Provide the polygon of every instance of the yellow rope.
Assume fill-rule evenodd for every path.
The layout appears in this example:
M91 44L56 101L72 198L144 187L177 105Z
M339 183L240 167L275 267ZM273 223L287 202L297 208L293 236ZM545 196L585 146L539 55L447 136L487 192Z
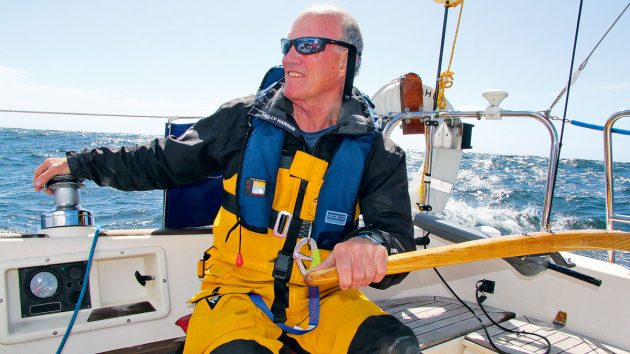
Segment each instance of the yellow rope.
M454 79L453 77L454 73L451 69L450 71L454 55L456 42L457 40L463 9L464 0L457 0L452 3L445 4L445 6L452 7L462 4L461 5L457 25L451 50L451 53L447 70L441 73L438 81L437 96L437 105L439 109L446 109L446 100L444 94L445 89L452 87Z
M438 88L438 94L437 101L438 99L437 107L440 109L446 109L446 101L444 96L444 92L446 88L450 88L452 85L454 80L453 76L454 72L448 70L441 73L440 78L438 82L439 87Z
M447 7L455 7L459 5L461 2L462 4L464 0L455 0L453 1L447 1L444 5Z

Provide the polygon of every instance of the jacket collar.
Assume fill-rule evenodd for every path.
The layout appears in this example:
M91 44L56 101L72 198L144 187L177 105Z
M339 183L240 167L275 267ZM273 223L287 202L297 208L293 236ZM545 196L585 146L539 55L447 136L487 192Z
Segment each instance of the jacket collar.
M293 134L296 137L301 135L301 131L297 125L292 115L293 111L293 103L284 96L284 81L282 80L269 88L258 93L255 103L250 113ZM370 113L369 102L360 91L354 88L351 100L343 101L336 129L333 133L345 135L361 135L374 131L375 127L372 115Z

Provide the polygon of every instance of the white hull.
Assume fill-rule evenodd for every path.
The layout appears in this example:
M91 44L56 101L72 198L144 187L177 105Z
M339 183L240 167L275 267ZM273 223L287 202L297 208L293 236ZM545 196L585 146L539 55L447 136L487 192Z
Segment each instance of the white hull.
M624 305L630 292L630 270L619 265L604 262L569 253L562 253L576 263L575 270L602 280L602 285L597 287L547 269L534 277L526 277L520 274L506 262L502 260L491 260L445 267L438 269L461 299L475 303L475 285L479 279L487 279L496 281L495 293L489 296L484 304L551 323L559 310L568 313L567 329L624 349L630 350L630 307ZM423 295L452 297L431 268L411 273L401 285L384 291L365 289L369 297L375 300L389 298L423 296ZM436 352L460 352L453 348L443 351L436 347ZM439 246L439 238L432 237L432 246Z
M141 235L123 236L129 232L119 231L117 236L99 236L90 279L91 309L81 310L63 353L95 353L138 345L182 336L183 332L174 324L177 319L191 312L193 307L185 302L199 289L200 281L196 275L196 260L212 242L211 234L183 235ZM626 350L630 348L630 307L623 305L630 291L630 271L624 267L566 253L578 265L573 269L603 280L602 287L597 287L549 270L532 277L522 276L503 260L486 261L445 267L439 270L462 299L474 302L475 283L482 278L496 281L496 291L484 304L531 317L550 323L559 310L568 313L567 329L580 333ZM0 267L3 286L0 290L0 353L42 353L55 351L71 317L71 311L23 318L20 314L17 268L86 260L92 237L68 238L0 238ZM364 291L374 300L411 298L428 295L451 297L432 269L412 273L402 284L384 292L368 288ZM135 303L148 300L156 311L89 322L87 318L95 310L105 307ZM425 352L464 353L461 337L447 343L429 348ZM155 279L142 288L133 275L137 269L142 274L154 275ZM440 246L440 239L433 236L431 246ZM415 229L419 237L421 229Z

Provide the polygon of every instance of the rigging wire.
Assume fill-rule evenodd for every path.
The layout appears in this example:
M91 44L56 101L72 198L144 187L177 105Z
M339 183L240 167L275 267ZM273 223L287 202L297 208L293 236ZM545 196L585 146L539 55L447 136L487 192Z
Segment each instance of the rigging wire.
M178 119L199 119L204 117L198 116L185 116L157 115L142 115L120 114L98 113L90 113L68 112L46 111L19 110L0 109L0 112L7 113L14 113L37 114L66 115L87 116L115 117L142 118L157 118L173 120Z
M446 0L444 4L444 13L440 49L438 61L438 69L437 71L435 88L433 94L433 105L432 110L436 111L438 104L439 91L441 78L441 72L444 48L445 39L449 8L459 4L459 0L457 0L452 3L448 0ZM429 161L428 168L424 168L418 193L419 195L419 200L422 205L421 210L427 210L430 190L430 179L425 180L426 176L430 178L432 169L431 156L429 156L427 160L427 156L425 156L425 162ZM427 147L426 152L430 151L428 146L430 141L429 137L430 131L424 134ZM431 121L432 119L425 123L425 124Z
M464 0L461 0L461 2L454 4L447 5L445 6L453 7L457 5L461 5L455 32L450 55L449 63L446 71L441 73L439 77L439 90L437 90L437 106L441 109L446 109L445 89L452 87L454 79L453 77L454 73L451 69L455 51L455 47L458 36L461 21L463 10Z
M446 108L446 100L444 96L444 92L446 88L450 88L453 84L453 72L450 70L452 63L462 15L464 0L445 0L443 4L445 9L444 14L437 74L435 88L433 94L433 111ZM458 6L461 5L449 61L448 67L446 71L442 73L442 64L448 15L449 8ZM419 202L418 206L420 210L430 210L429 200L430 186L430 179L432 168L432 161L430 155L427 161L426 157L424 162L428 161L428 168L423 171L418 192ZM430 138L430 134L425 133L426 151L429 151ZM432 122L429 119L425 124Z
M553 204L553 197L557 181L558 166L560 161L560 157L564 133L565 128L567 119L566 118L570 94L570 89L574 64L580 24L583 5L583 0L580 0L575 33L570 67L566 93L565 103L562 121L561 130L560 136L558 144L558 151L556 159L556 162L553 174L554 178L554 182L551 189L551 196L549 206L549 215L551 215L552 208ZM549 229L549 224L547 225L543 225L544 228Z
M578 69L571 75L571 79L567 86L565 86L548 109L547 112L551 112L555 105L557 104L568 89L568 87L574 84L581 73L587 64L588 61L597 48L623 15L630 5L630 1L625 7L613 22L591 51L586 58L580 65Z
M436 111L438 103L438 89L440 85L440 80L442 64L443 56L444 46L446 31L448 16L448 12L450 5L448 0L444 6L445 10L444 11L443 23L441 39L439 58L438 63L438 67L436 79L434 94L433 111Z
M437 74L435 87L433 95L433 111L436 111L438 107L442 109L446 108L446 100L444 96L444 92L446 88L450 88L453 84L453 73L450 69L452 64L463 10L463 6L464 0L444 0L444 7L445 9L444 14L442 31L440 49ZM442 64L446 31L448 16L448 8L461 5L459 14L448 66L446 71L442 73ZM430 157L428 170L423 171L418 192L419 201L423 204L420 210L429 210L430 205L428 204L430 189L430 180L425 178L431 176L432 166L432 161ZM427 145L427 151L429 151L429 146L430 142L429 135L425 133L425 142Z

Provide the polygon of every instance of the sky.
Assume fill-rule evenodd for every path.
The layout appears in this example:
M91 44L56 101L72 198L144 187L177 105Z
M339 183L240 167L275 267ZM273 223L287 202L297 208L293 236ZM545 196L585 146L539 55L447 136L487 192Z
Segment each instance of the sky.
M208 116L227 100L254 93L267 69L281 63L280 38L286 36L293 20L312 1L201 1L114 0L106 1L19 1L1 0L0 5L0 109L172 116ZM451 68L454 73L454 86L446 91L446 97L456 110L483 110L487 105L481 94L490 89L501 89L510 94L501 107L511 110L538 111L547 109L568 80L579 0L466 0ZM438 63L444 7L430 0L392 0L386 1L341 0L328 3L345 8L356 17L361 26L365 44L362 67L354 85L370 96L388 82L410 72L418 73L425 83L434 86ZM612 113L630 108L630 43L630 9L600 46L571 90L567 118L602 126ZM549 156L549 136L541 124L530 119L506 118L502 121L474 121L472 144L475 152ZM0 127L108 132L127 132L157 135L163 132L164 119L124 118L98 118L0 113ZM628 2L624 0L584 0L575 64L576 69ZM566 125L562 158L603 159L603 132ZM449 10L443 69L447 66L460 7ZM614 135L615 161L630 161L630 136ZM423 148L423 136L396 137L396 141L405 147ZM553 115L563 117L564 99L552 111ZM630 118L618 120L617 128L630 129Z

